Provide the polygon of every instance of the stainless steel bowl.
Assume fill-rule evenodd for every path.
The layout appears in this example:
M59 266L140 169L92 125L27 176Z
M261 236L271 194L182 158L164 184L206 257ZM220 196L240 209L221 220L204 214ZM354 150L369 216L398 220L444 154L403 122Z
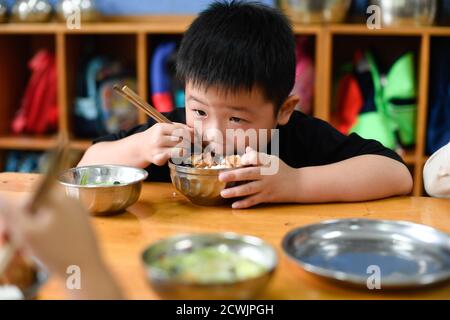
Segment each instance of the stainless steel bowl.
M262 239L250 236L243 236L232 233L221 233L217 234L202 234L180 235L157 242L149 246L142 254L142 258L150 284L155 291L164 299L250 299L260 294L271 278L276 268L278 261L276 253L273 247L262 240ZM265 267L266 271L257 277L225 284L208 284L192 282L188 283L175 280L164 270L162 270L155 265L160 258L167 255L177 255L184 254L198 248L211 247L216 247L219 246L224 247Z
M120 212L137 201L141 191L142 183L148 176L147 172L143 169L131 167L114 165L98 165L96 166L88 166L69 169L61 173L58 180L64 187L67 195L80 200L89 211L91 213L95 215L106 215ZM120 182L120 184L114 185L115 181Z
M1 0L0 1L0 23L2 23L7 22L8 18L8 9L6 4L5 1Z
M99 12L96 9L96 2L93 0L59 0L56 6L56 14L57 18L61 21L66 21L71 18L74 14L79 12L80 16L80 22L93 22L99 20L100 16Z
M352 0L280 0L280 6L284 11L294 22L305 23L337 23L342 22L345 20L351 1Z
M437 0L410 0L406 1L390 0L372 0L371 4L378 5L381 9L382 23L386 26L425 26L432 25L436 16Z
M48 0L19 0L15 2L12 8L12 21L17 22L22 22L35 23L46 22L50 20L52 12L52 7Z
M183 165L177 165L169 161L170 174L172 182L176 189L188 198L192 202L195 204L207 206L212 206L225 204L227 200L221 197L220 192L224 189L236 185L236 183L227 183L219 181L218 177L221 172L232 170L233 169L209 169L195 168Z

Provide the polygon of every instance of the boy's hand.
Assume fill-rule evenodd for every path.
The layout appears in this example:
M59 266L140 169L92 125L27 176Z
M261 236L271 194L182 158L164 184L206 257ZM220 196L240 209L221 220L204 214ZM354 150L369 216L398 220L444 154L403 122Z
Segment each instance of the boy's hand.
M193 129L184 124L176 123L171 124L165 123L157 123L139 135L139 144L142 146L141 151L142 158L146 161L154 164L160 166L164 165L171 157L181 157L186 155L186 151L190 146L191 141L193 141Z
M241 158L242 165L252 165L252 167L241 168L219 174L219 180L226 182L248 181L250 182L235 187L224 189L220 194L223 198L246 197L233 203L232 208L238 209L250 207L262 203L273 202L292 202L296 201L295 196L298 192L298 173L296 169L292 168L275 156L257 152L249 147L247 147L246 152Z

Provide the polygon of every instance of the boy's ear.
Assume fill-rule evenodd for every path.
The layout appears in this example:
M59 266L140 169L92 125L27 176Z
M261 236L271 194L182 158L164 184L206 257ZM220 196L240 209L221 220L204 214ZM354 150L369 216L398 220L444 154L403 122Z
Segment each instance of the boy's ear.
M290 95L285 101L280 108L278 112L277 119L278 124L281 125L285 125L289 120L293 111L294 111L295 107L299 102L299 97L296 95Z

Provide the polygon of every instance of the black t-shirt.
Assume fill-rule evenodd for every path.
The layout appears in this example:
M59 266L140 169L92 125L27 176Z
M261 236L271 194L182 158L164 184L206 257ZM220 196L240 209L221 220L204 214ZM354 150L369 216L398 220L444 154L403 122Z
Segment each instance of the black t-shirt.
M291 167L296 168L325 165L334 163L348 159L357 156L371 154L385 156L403 163L401 157L393 151L385 147L380 143L374 140L364 139L355 133L353 133L348 136L342 134L326 122L306 115L298 111L294 111L288 123L282 126L278 126L279 132L279 158ZM146 124L140 125L127 131L123 131L96 139L94 143L105 141L115 141L139 132L145 131L156 123L151 118ZM163 166L157 166L153 164L146 168L149 173L148 181L170 182L169 170L167 164ZM185 109L177 109L165 115L173 122L185 123ZM266 150L271 151L270 146Z

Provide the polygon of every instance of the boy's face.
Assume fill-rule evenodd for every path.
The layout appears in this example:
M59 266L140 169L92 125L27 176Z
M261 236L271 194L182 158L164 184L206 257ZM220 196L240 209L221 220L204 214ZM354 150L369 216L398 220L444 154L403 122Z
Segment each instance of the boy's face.
M186 86L186 122L188 126L195 128L198 133L202 134L203 140L207 144L215 151L221 153L226 151L232 143L232 152L242 152L242 148L237 140L242 137L242 131L246 132L254 131L257 135L257 143L258 143L264 131L259 129L267 129L266 135L267 143L270 139L270 129L276 128L277 124L285 124L289 118L296 103L292 99L288 98L287 106L282 107L278 113L275 112L275 107L273 103L267 100L259 89L255 88L250 91L244 90L233 93L224 93L216 87L211 87L206 90L201 87L195 86L188 82ZM245 142L244 151L246 146L251 145L249 136L244 137ZM286 109L290 109L289 114L286 121ZM231 131L236 134L230 136Z

